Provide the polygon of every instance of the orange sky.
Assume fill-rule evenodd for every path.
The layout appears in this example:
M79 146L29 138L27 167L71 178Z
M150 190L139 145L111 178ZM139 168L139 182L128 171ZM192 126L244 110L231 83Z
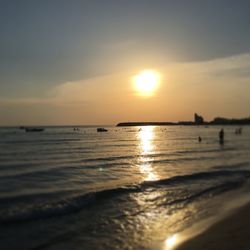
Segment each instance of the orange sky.
M208 121L217 116L232 118L249 117L250 63L249 1L204 1L130 0L52 1L44 0L39 2L11 0L3 2L0 9L1 20L0 25L0 125L41 125L114 124L124 121L169 121L192 120L195 112L199 113ZM133 76L146 69L157 71L161 77L160 85L153 93L146 96L136 92L131 80Z
M207 61L187 63L172 63L161 67L155 68L161 75L161 80L158 88L152 96L147 96L139 95L135 89L132 80L134 75L138 73L138 70L107 75L76 81L62 83L56 86L51 88L47 95L40 98L32 98L16 99L7 98L1 100L0 116L3 117L0 122L4 125L27 124L115 124L122 121L169 121L192 120L194 112L202 114L206 120L210 120L217 116L235 117L248 116L249 99L248 94L250 90L249 81L249 77L238 72L243 66L248 67L250 55L241 55L237 56Z

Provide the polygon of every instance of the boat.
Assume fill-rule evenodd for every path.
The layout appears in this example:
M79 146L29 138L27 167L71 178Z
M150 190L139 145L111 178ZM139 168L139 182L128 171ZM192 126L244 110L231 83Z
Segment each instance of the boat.
M104 128L97 128L97 132L107 132L108 130Z
M40 132L44 131L44 128L25 128L25 131L28 132Z

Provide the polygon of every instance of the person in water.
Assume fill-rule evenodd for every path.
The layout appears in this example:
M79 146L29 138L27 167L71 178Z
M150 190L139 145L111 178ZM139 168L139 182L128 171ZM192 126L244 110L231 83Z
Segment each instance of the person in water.
M224 131L222 128L219 133L219 140L220 144L224 144Z
M239 135L242 134L242 128L240 128L242 127L238 128L235 130L235 134Z

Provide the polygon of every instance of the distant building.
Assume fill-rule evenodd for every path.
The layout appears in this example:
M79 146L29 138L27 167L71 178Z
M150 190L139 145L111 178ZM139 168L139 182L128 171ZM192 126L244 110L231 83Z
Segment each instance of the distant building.
M201 124L205 123L204 122L204 120L202 116L199 116L196 112L194 115L194 123L198 125Z

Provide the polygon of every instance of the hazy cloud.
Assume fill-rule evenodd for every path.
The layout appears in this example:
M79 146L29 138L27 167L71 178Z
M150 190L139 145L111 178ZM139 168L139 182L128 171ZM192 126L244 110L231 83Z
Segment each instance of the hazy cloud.
M124 72L76 81L70 81L59 84L50 88L47 94L42 98L0 98L0 118L4 113L9 112L10 107L15 107L14 118L18 110L28 110L31 117L39 111L45 114L49 113L49 120L41 120L37 114L37 123L41 122L46 123L58 123L59 120L64 124L79 123L115 123L121 120L176 120L191 119L193 112L201 112L208 120L218 115L231 116L248 116L248 108L250 103L248 94L250 90L250 54L242 54L240 55L206 61L181 63L174 63L158 68L162 75L162 81L159 90L154 97L144 99L137 96L134 92L131 80L132 75L137 72ZM1 122L5 123L2 117Z

